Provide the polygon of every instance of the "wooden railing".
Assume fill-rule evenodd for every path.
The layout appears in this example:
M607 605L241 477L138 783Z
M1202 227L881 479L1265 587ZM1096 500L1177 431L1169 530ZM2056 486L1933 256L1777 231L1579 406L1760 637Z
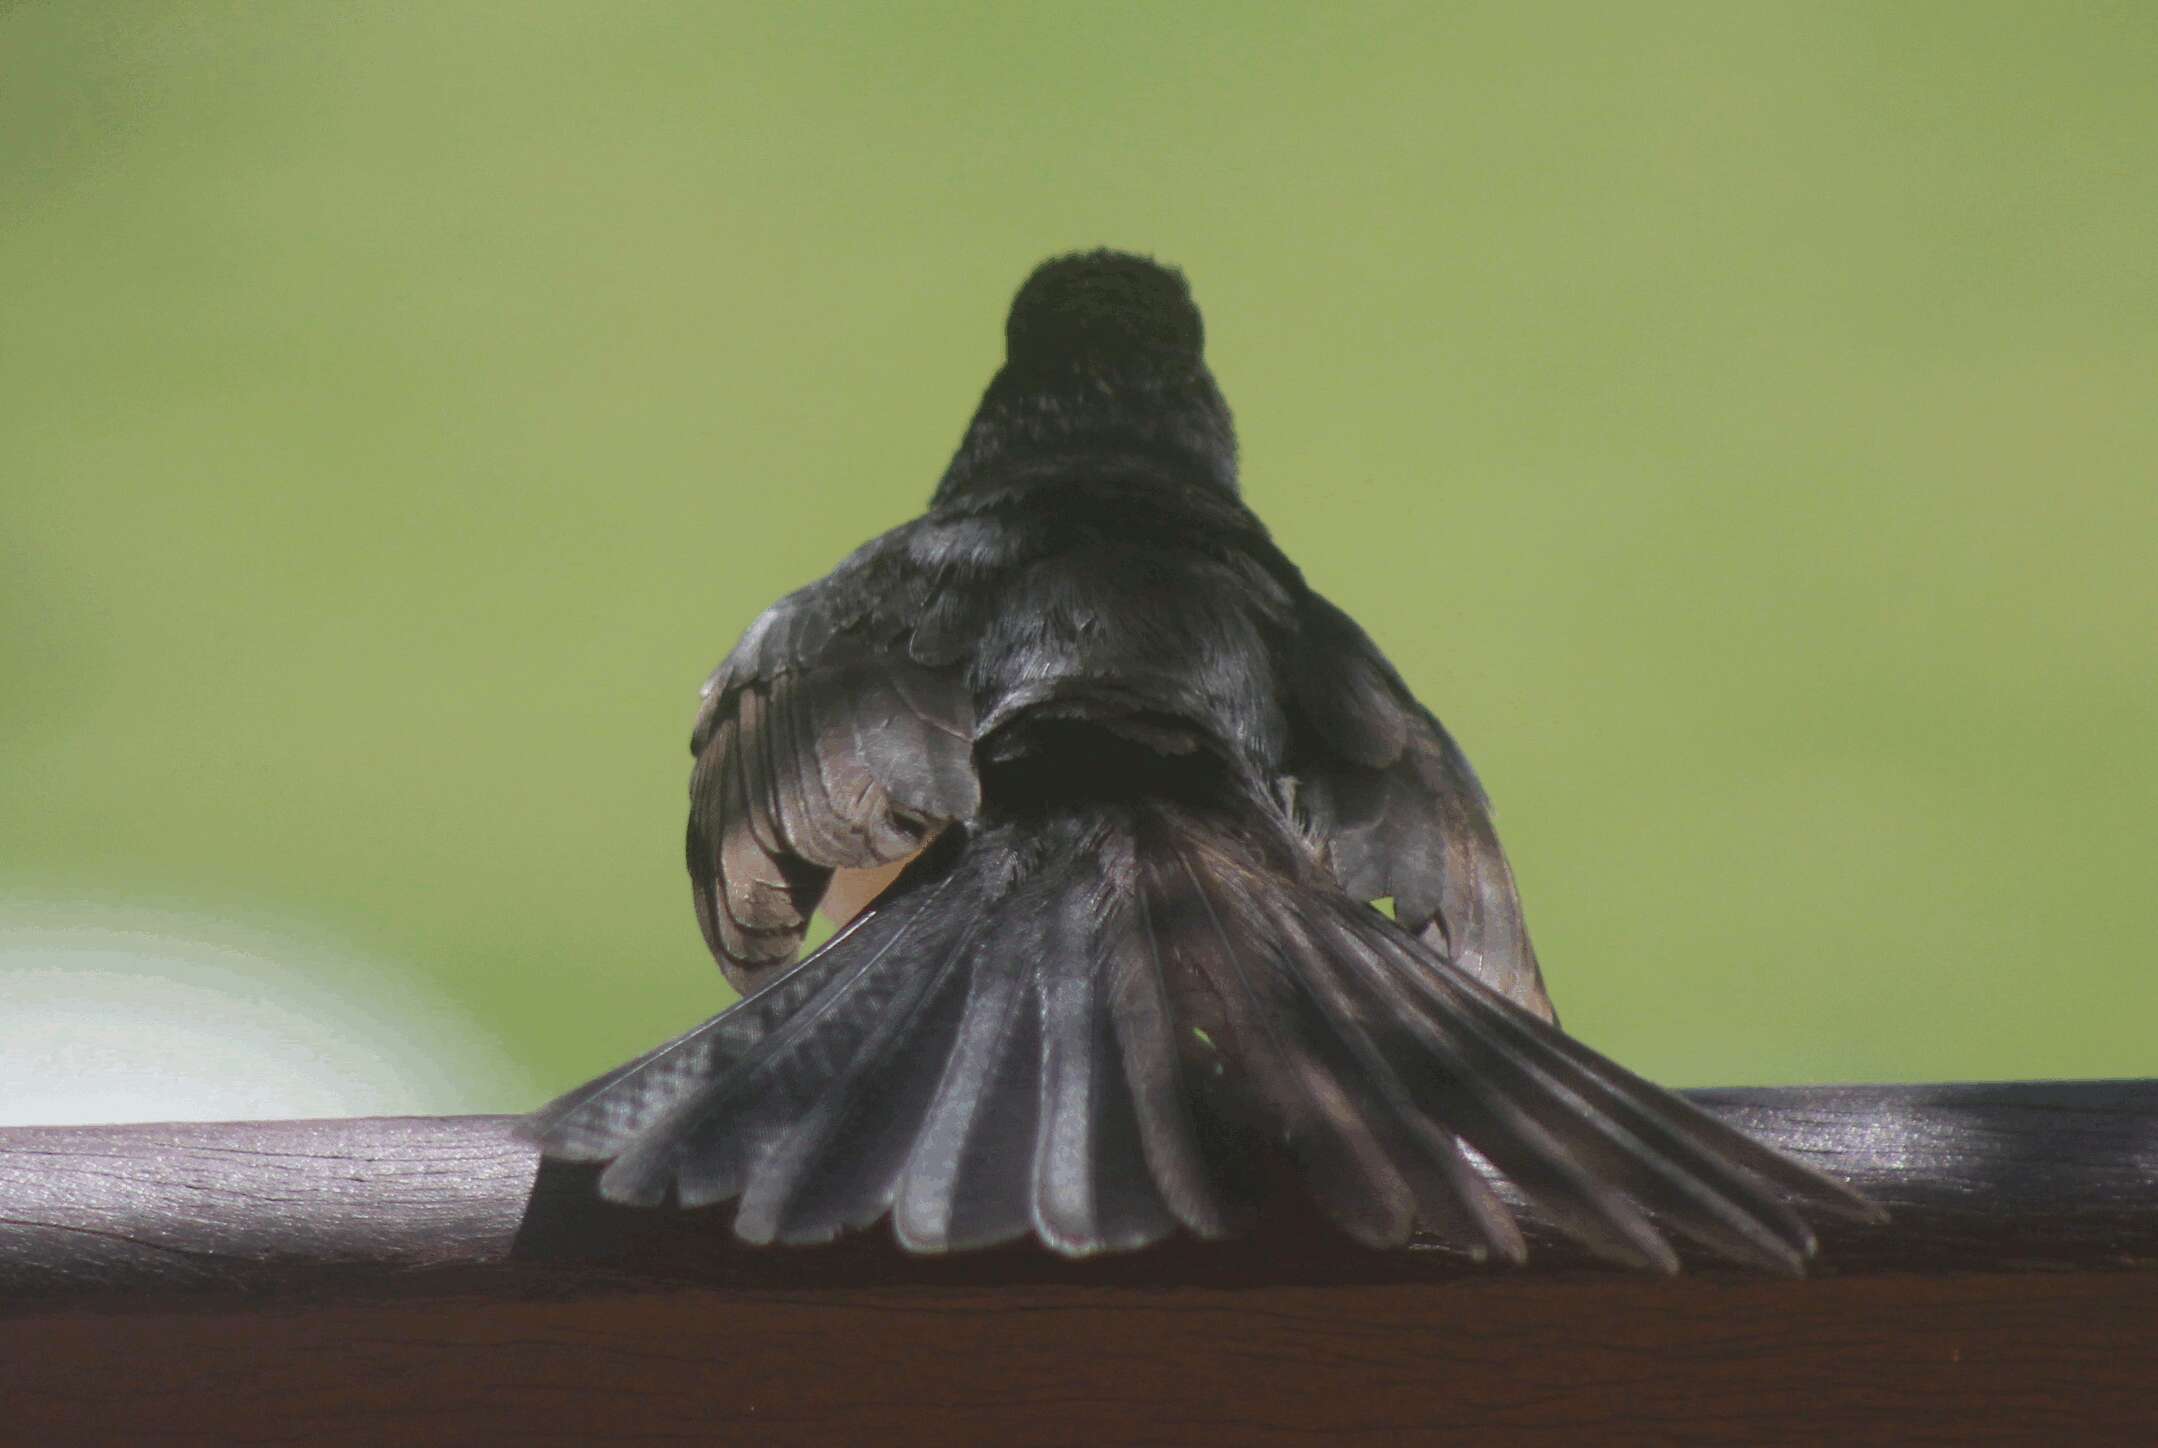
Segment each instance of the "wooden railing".
M11 1129L0 1132L0 1440L38 1443L640 1441L1035 1443L1390 1442L1423 1435L1487 1442L2156 1442L2158 1430L2158 1081L1731 1090L1692 1094L1753 1133L1856 1183L1892 1211L1886 1227L1826 1227L1815 1275L1789 1282L1697 1264L1672 1281L1589 1264L1533 1218L1528 1268L1477 1267L1435 1249L1382 1254L1349 1249L1312 1222L1287 1214L1244 1243L1182 1243L1122 1258L1067 1263L1029 1247L939 1260L906 1257L879 1231L826 1248L775 1250L734 1245L721 1213L651 1213L602 1206L587 1169L541 1166L503 1117Z

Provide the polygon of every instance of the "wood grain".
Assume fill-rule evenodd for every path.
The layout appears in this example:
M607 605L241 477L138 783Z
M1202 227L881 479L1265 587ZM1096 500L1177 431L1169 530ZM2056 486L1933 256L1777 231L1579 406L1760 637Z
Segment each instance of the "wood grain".
M1487 1442L2158 1442L2158 1158L2158 1081L1751 1090L1696 1093L1753 1132L1856 1182L1894 1212L1888 1227L1827 1230L1815 1278L1787 1283L1707 1267L1671 1282L1595 1268L1534 1224L1528 1269L1484 1269L1435 1250L1377 1255L1342 1246L1290 1205L1256 1239L1072 1264L1029 1249L938 1260L905 1257L878 1232L822 1249L746 1250L726 1237L724 1213L640 1213L599 1205L586 1170L539 1167L504 1117L0 1130L0 1440L20 1443L654 1441L1139 1443L1460 1440Z

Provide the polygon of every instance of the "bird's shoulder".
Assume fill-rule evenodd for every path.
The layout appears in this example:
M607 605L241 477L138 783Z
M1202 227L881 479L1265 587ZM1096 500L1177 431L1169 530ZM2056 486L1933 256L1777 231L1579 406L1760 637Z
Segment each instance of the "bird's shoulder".
M1107 472L1104 476L983 493L917 517L863 543L824 576L780 598L753 621L713 675L707 694L790 669L811 667L830 651L874 647L903 649L920 662L944 662L958 644L937 608L994 590L1033 564L1088 548L1121 546L1237 558L1300 588L1301 580L1276 550L1256 517L1239 502Z
M1315 753L1364 767L1383 768L1392 765L1412 746L1438 743L1451 750L1453 742L1366 630L1350 614L1308 587L1299 596L1288 674L1292 707L1306 726L1306 746Z
M734 696L745 687L792 674L887 654L926 665L948 662L912 645L924 622L934 616L939 595L965 591L964 579L995 567L1010 554L1015 539L978 519L929 513L866 541L820 578L781 597L752 621L705 682L691 748L700 751Z

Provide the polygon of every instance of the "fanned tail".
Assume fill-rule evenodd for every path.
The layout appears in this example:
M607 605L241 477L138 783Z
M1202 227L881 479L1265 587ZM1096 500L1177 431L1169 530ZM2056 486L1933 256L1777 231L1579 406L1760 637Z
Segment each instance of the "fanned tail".
M1313 1200L1356 1241L1399 1245L1418 1227L1478 1256L1523 1257L1519 1227L1463 1147L1471 1147L1584 1244L1623 1263L1675 1270L1667 1233L1769 1270L1800 1271L1814 1244L1800 1211L1873 1218L1871 1204L1597 1055L1451 966L1374 909L1343 894L1264 808L1200 808L1150 799L1049 805L1025 818L954 826L867 913L800 966L703 1026L543 1108L529 1128L552 1157L608 1163L599 1186L614 1201L698 1206L737 1199L735 1231L750 1242L816 1242L889 1216L900 1242L925 1253L989 1246L1029 1235L1068 1255L1139 1248L1179 1229L1216 1238L1245 1225L1272 1159L1287 1160Z

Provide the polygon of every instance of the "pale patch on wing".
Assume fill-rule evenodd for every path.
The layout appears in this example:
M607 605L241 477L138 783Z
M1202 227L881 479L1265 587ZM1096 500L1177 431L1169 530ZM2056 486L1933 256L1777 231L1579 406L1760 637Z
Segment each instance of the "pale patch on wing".
M844 868L836 870L819 904L819 912L836 927L844 928L891 885L917 855L909 855L903 858L869 868Z

